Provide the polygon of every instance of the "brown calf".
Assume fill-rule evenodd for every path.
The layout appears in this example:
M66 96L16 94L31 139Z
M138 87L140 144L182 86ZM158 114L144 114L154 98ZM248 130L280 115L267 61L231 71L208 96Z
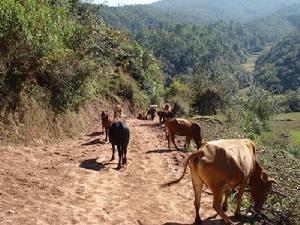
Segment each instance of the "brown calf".
M116 105L114 109L114 117L117 118L121 118L122 114L122 107L120 105Z
M114 121L114 118L108 114L106 114L103 110L101 114L102 128L102 132L104 128L105 130L105 141L109 140L108 139L108 131Z
M193 139L197 146L197 150L201 145L202 140L201 135L201 129L199 125L188 120L184 119L171 118L173 119L168 119L165 121L166 129L166 136L168 140L168 146L170 149L170 139L171 139L176 149L179 150L175 142L175 135L184 136L186 137L184 148L188 147L190 144L191 139Z

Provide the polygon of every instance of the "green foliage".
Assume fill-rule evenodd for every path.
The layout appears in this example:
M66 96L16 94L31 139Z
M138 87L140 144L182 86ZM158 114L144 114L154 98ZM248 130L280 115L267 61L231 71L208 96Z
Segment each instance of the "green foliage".
M220 108L222 103L221 97L219 92L210 88L208 88L205 92L201 94L197 93L194 99L193 106L197 111L199 115L215 115Z
M171 104L173 109L176 110L176 114L177 116L181 116L189 114L190 110L190 105L192 93L191 89L191 85L188 83L183 83L182 81L174 79L172 82L166 89L165 94L166 102L170 103Z
M268 90L273 91L277 93L285 92L289 90L296 90L300 85L299 73L300 69L300 32L295 32L286 38L271 49L271 51L263 55L258 59L257 64L256 70L254 75L256 83L261 85Z
M137 102L155 101L159 101L162 94L162 74L157 61L150 52L140 47L136 42L132 41L126 33L107 27L102 21L98 22L96 18L90 14L89 7L76 1L40 1L36 0L24 1L11 1L5 0L0 2L0 41L1 45L0 68L1 72L0 79L0 106L3 111L9 109L14 111L21 100L21 92L26 86L35 85L43 87L49 96L49 104L55 112L63 112L67 110L76 110L89 99L97 97L101 98L118 99L116 95L120 94L121 98L134 102L134 99L143 99L143 101L137 100ZM124 76L130 80L124 83ZM113 71L119 74L116 76ZM134 97L135 95L144 97Z
M166 20L167 14L160 13L156 16L151 15L154 9L149 9L151 13L147 13L148 8L141 6L125 6L127 7L113 8L105 7L101 9L94 8L93 13L99 17L103 17L108 24L130 31L135 39L144 47L153 51L154 55L162 60L164 72L169 76L174 77L185 75L189 75L193 76L197 71L199 67L202 67L210 77L222 80L230 80L230 83L236 83L240 86L246 86L249 84L248 75L239 64L245 61L247 50L261 48L262 44L258 48L259 40L255 41L256 37L238 24L232 23L217 22L206 27L201 26L194 24L175 22L178 20Z
M167 12L180 14L186 17L186 22L190 18L199 23L207 22L213 22L217 20L232 21L236 21L243 22L251 20L258 17L262 17L275 11L300 2L296 0L287 0L285 1L281 0L275 2L271 0L254 0L250 1L230 0L231 1L223 0L188 0L184 1L178 0L164 0L153 3L151 6Z
M227 121L232 122L239 125L245 132L249 134L249 138L256 139L256 135L260 135L264 131L269 129L269 122L273 115L279 111L282 107L280 101L274 96L269 92L263 89L257 87L253 87L250 91L248 96L232 99L231 103L225 105L224 113L227 118Z
M256 115L258 119L264 123L270 119L272 115L276 112L276 103L277 103L274 97L269 92L259 88L254 88L256 89L252 89L249 95L249 97L246 103L246 107Z
M245 25L249 30L251 32L256 33L260 40L264 43L268 43L272 42L275 43L279 41L288 34L294 32L300 28L300 23L299 25L300 17L300 4L295 4L289 7L284 8L264 17L255 19L255 20L249 22Z
M297 91L293 92L291 92L288 94L288 98L287 103L291 111L296 112L300 112L300 88L298 88Z

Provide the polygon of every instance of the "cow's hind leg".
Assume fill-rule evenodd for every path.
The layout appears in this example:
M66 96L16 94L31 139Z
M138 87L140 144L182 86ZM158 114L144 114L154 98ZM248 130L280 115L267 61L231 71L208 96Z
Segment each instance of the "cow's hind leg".
M187 136L185 141L184 148L185 148L189 147L191 139L191 138Z
M121 168L122 156L122 149L121 145L118 144L117 147L118 152L119 160L118 164L117 169L120 169Z
M110 161L112 161L116 158L114 156L115 152L115 146L116 145L112 144L112 156Z
M123 158L122 159L122 165L123 165L127 164L127 160L126 156L127 152L127 145L122 145Z
M223 188L219 186L218 187L214 187L213 191L212 189L213 195L213 207L219 215L227 225L233 225L234 223L227 217L222 209L221 205L222 203L223 192Z
M107 142L108 138L108 130L105 126L105 133L106 137L105 138L105 142Z
M195 207L195 211L196 217L195 215L195 220L194 224L201 224L202 221L201 220L199 212L200 207L201 203L201 197L203 185L203 180L198 176L197 176L196 172L193 173L192 170L193 170L191 167L191 174L195 174L192 177L192 181L195 197L194 205Z
M170 135L168 130L165 131L166 138L168 142L168 147L170 150Z

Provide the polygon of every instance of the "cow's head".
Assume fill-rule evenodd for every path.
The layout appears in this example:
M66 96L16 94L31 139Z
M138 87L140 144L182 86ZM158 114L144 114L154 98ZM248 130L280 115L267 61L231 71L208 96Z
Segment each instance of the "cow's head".
M175 116L173 112L167 111L169 112L165 112L165 118L167 119L171 119L175 118Z
M256 211L260 211L269 194L272 190L272 187L273 183L277 183L276 182L273 178L269 177L265 171L263 171L261 167L257 161L256 164L254 172L249 182L251 195L255 203L254 208Z

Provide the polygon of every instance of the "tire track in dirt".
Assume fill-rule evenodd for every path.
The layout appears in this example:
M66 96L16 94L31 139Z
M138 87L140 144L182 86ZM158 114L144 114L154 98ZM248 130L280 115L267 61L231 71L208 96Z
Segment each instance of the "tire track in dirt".
M97 131L100 126L94 126L94 132L75 140L70 140L57 144L33 147L0 147L2 165L0 169L0 224L86 224L129 225L133 224L146 225L181 225L192 224L194 217L194 196L189 174L178 184L167 188L159 188L160 184L180 176L182 169L181 165L187 154L168 150L163 130L153 122L130 119L127 122L130 128L131 136L128 151L128 165L116 171L118 156L114 162L109 162L111 155L111 145L101 141L105 136L97 136ZM216 214L212 207L211 196L203 193L202 202L200 213L203 219ZM207 225L222 224L219 218L202 223Z

